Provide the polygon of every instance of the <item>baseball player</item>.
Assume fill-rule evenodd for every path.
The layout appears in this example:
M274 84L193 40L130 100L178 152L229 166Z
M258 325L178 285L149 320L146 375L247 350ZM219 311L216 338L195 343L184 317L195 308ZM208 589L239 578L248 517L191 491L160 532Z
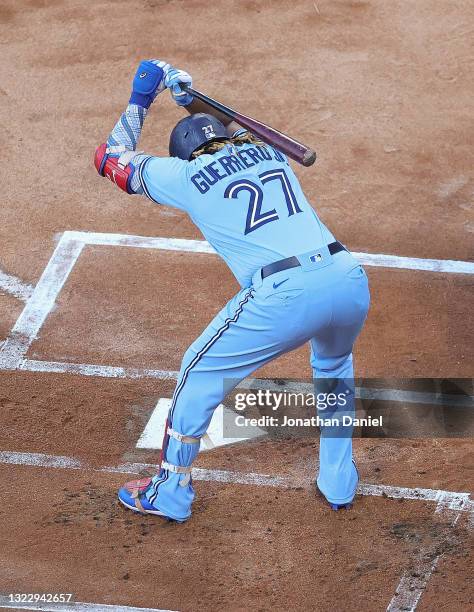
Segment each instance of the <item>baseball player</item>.
M134 79L129 104L105 143L95 153L95 168L128 194L142 194L157 204L172 206L185 211L235 275L241 288L189 348L184 355L167 421L159 472L153 477L127 483L118 493L121 504L136 512L157 515L180 523L189 519L195 494L191 477L191 467L215 409L237 383L265 364L309 341L311 345L311 363L315 379L328 381L328 389L337 394L342 388L346 394L345 413L354 411L352 347L365 321L369 305L368 281L364 270L321 221L307 200L286 157L182 90L180 84L193 84L190 75L159 60L147 60L140 63ZM321 431L319 473L315 484L334 509L350 506L357 488L358 474L352 455L352 436L330 427ZM153 101L165 88L169 88L175 102L191 114L177 123L169 136L169 157L156 157L136 150L144 120Z

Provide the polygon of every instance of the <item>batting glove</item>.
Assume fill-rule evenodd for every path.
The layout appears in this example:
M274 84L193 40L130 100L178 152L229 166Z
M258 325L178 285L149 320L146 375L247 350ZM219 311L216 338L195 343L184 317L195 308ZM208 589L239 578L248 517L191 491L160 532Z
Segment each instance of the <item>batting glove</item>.
M192 78L186 71L171 67L167 72L164 82L166 87L170 89L172 97L177 104L181 106L188 106L192 101L194 96L181 89L181 84L186 84L192 87Z
M158 60L145 60L140 63L134 78L132 88L132 93L129 102L131 104L136 104L148 109L158 94L162 92L166 87L165 82L166 73L170 70L171 66L165 62Z

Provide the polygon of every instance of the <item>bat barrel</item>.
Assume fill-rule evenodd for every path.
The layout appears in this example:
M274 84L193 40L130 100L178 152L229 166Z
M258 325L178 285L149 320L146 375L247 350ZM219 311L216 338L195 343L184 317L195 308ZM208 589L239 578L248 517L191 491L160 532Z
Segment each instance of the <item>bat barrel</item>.
M312 149L269 126L252 118L242 114L206 95L192 88L188 85L182 84L181 89L186 91L190 94L239 124L250 131L266 143L274 147L284 153L289 157L306 167L312 166L316 159L316 154Z

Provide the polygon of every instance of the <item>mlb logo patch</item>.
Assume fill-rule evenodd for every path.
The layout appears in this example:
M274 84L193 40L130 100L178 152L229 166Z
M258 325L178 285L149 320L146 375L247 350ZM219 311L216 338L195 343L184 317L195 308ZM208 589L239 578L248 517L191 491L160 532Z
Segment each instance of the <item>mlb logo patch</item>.
M322 253L316 253L318 254L311 255L309 258L312 263L320 262L323 258L321 254Z

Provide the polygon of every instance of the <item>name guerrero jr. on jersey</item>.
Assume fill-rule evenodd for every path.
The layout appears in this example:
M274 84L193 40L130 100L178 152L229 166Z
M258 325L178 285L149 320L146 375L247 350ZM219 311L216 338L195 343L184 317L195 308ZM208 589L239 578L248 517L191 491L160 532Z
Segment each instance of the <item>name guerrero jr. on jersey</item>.
M225 155L219 156L210 163L206 165L198 172L190 177L190 180L196 189L202 194L206 193L221 180L240 171L251 168L265 161L275 160L281 163L288 165L288 160L278 151L272 147L257 145L253 147L246 147L245 150L238 150L234 146L235 154Z

